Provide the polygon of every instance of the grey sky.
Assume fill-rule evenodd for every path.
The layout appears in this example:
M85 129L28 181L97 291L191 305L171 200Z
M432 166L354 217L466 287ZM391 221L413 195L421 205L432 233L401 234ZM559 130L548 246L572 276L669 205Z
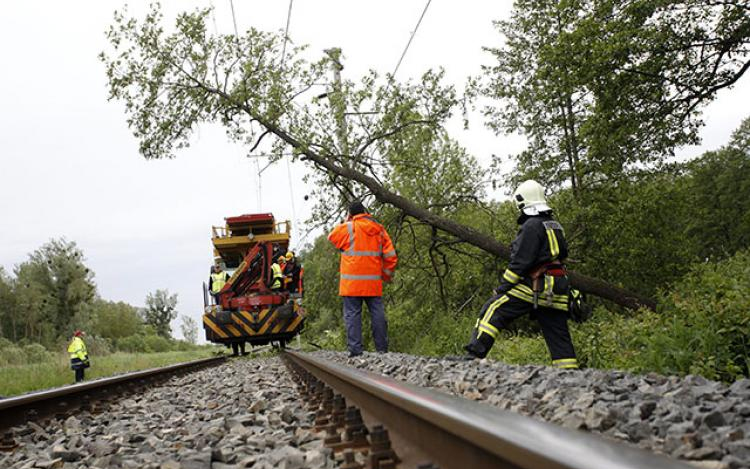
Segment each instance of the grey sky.
M210 225L223 223L223 217L257 211L255 164L243 157L243 149L228 143L220 127L205 127L195 134L192 146L170 161L146 161L137 153L137 143L127 128L122 104L106 101L106 78L97 54L107 47L104 32L122 2L92 1L71 2L47 1L5 2L0 20L0 49L4 66L0 72L0 217L2 225L0 264L8 271L53 236L76 241L85 252L102 298L142 305L147 293L162 287L179 294L178 310L199 320L202 307L200 285L207 277L211 260ZM343 48L346 79L356 79L371 68L383 73L392 71L425 4L421 1L324 1L296 0L293 8L289 35L297 44L310 44L310 54L322 54L323 49L335 46ZM448 79L461 86L468 75L478 73L480 64L490 62L480 46L497 44L499 38L490 20L508 17L511 1L433 1L398 73L398 79L420 76L427 68L445 67ZM745 77L731 91L725 91L705 112L704 144L699 148L680 149L679 155L692 155L723 144L747 113L750 100L750 77ZM288 1L234 0L238 29L283 30L288 8ZM293 218L285 163L264 171L262 212L273 212L279 220ZM497 138L482 128L480 119L474 119L472 130L454 135L484 163L491 153L512 154L523 147L523 138ZM216 27L221 34L233 32L229 0L197 1L162 1L169 22L178 11L212 4L216 9ZM303 201L302 166L291 165L296 218L303 221L313 203ZM149 2L130 2L129 11L142 17Z

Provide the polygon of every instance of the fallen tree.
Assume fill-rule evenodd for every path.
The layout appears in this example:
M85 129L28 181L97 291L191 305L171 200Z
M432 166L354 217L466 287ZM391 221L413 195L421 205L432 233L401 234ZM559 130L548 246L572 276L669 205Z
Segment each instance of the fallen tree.
M301 160L309 162L318 170L319 181L334 188L338 177L364 186L380 202L396 207L404 213L498 257L508 259L511 249L484 233L431 212L387 188L378 177L384 175L367 155L373 146L393 138L412 126L441 127L459 101L451 88L441 87L439 74L426 74L419 86L406 89L392 83L377 88L374 75L366 78L362 89L354 89L349 83L337 90L337 98L356 110L371 107L377 112L361 112L355 129L350 129L346 145L337 145L338 115L330 110L297 105L294 100L312 88L326 70L328 60L310 64L294 57L297 51L293 48L287 61L279 37L251 30L242 38L208 35L206 25L208 10L178 16L176 33L167 36L161 26L161 14L156 6L141 24L118 13L108 35L114 49L113 55L101 54L109 78L110 98L125 101L129 125L140 142L140 151L147 158L173 157L174 150L189 145L189 136L196 126L205 122L221 122L231 138L248 146L252 153L267 136L273 136L272 151L277 161L289 146ZM572 284L578 289L628 308L656 308L654 300L592 277L571 271ZM342 146L352 150L346 153L341 151ZM334 108L342 104L332 99ZM311 102L319 106L318 97Z
M300 150L304 157L325 170L363 185L382 203L393 205L401 210L406 214L452 235L467 243L507 260L510 256L510 248L491 237L472 228L439 216L386 189L373 178L355 170L338 166L324 157L309 150L304 150L303 145L281 129L256 117L261 124L281 139L293 147ZM569 276L574 287L588 294L594 295L628 308L636 309L642 307L655 309L656 304L654 300L593 277L570 271Z

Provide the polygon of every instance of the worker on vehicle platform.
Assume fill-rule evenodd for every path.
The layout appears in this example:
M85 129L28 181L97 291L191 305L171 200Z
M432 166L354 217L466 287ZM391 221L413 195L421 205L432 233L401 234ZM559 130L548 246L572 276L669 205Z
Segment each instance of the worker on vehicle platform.
M75 383L80 382L84 380L84 370L89 367L89 359L86 346L82 339L84 333L79 330L75 330L71 343L70 343L67 350L70 355L71 368L75 373Z
M365 302L370 313L373 337L377 351L383 353L388 351L387 324L382 298L383 284L392 280L397 262L397 255L390 238L384 227L368 214L360 200L350 203L348 211L349 215L346 222L335 227L328 237L329 241L341 252L340 270L339 295L343 297L343 311L346 328L349 357L360 356L363 352L361 323L362 303Z
M290 293L302 293L301 283L302 273L302 266L298 263L293 251L288 251L285 256L286 262L284 269L284 275L285 289Z
M272 273L272 277L270 289L276 291L281 290L283 286L283 282L284 278L282 265L285 263L285 257L280 255L272 265L271 268Z
M567 323L569 282L563 261L568 257L568 248L562 226L553 217L552 209L547 205L544 187L532 180L528 180L519 185L514 195L514 200L520 212L518 222L520 229L511 246L511 256L509 266L504 272L500 286L495 291L495 295L486 302L481 311L469 344L465 348L468 359L485 357L502 329L507 328L510 322L519 317L528 314L538 321L551 356L553 365L559 368L572 369L579 368Z
M221 264L217 263L212 268L212 272L210 276L209 283L209 289L214 297L217 304L219 303L218 294L224 286L230 277L229 274L222 269Z

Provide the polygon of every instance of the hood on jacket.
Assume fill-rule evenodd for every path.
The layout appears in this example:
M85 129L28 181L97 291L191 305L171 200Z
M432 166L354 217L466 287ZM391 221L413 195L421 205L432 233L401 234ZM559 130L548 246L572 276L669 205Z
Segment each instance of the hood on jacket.
M366 234L371 235L376 235L380 233L382 229L382 225L373 218L370 214L365 213L356 215L352 218L357 230L363 230Z

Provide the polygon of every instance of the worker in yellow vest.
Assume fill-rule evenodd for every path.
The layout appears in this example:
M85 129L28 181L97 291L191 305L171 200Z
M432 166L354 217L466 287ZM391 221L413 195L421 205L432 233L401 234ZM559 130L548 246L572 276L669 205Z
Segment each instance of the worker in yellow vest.
M283 282L284 276L283 272L285 264L285 256L279 256L276 261L272 264L271 268L272 272L272 277L270 289L276 291L281 290L283 286Z
M220 264L216 264L216 265L212 267L212 273L210 277L209 284L209 288L216 301L217 305L219 303L218 294L222 289L230 277L227 272L223 271Z
M71 368L75 373L75 382L77 383L84 380L84 370L89 367L89 359L86 346L82 339L84 334L81 330L76 330L72 340L67 349L69 354L70 354Z

